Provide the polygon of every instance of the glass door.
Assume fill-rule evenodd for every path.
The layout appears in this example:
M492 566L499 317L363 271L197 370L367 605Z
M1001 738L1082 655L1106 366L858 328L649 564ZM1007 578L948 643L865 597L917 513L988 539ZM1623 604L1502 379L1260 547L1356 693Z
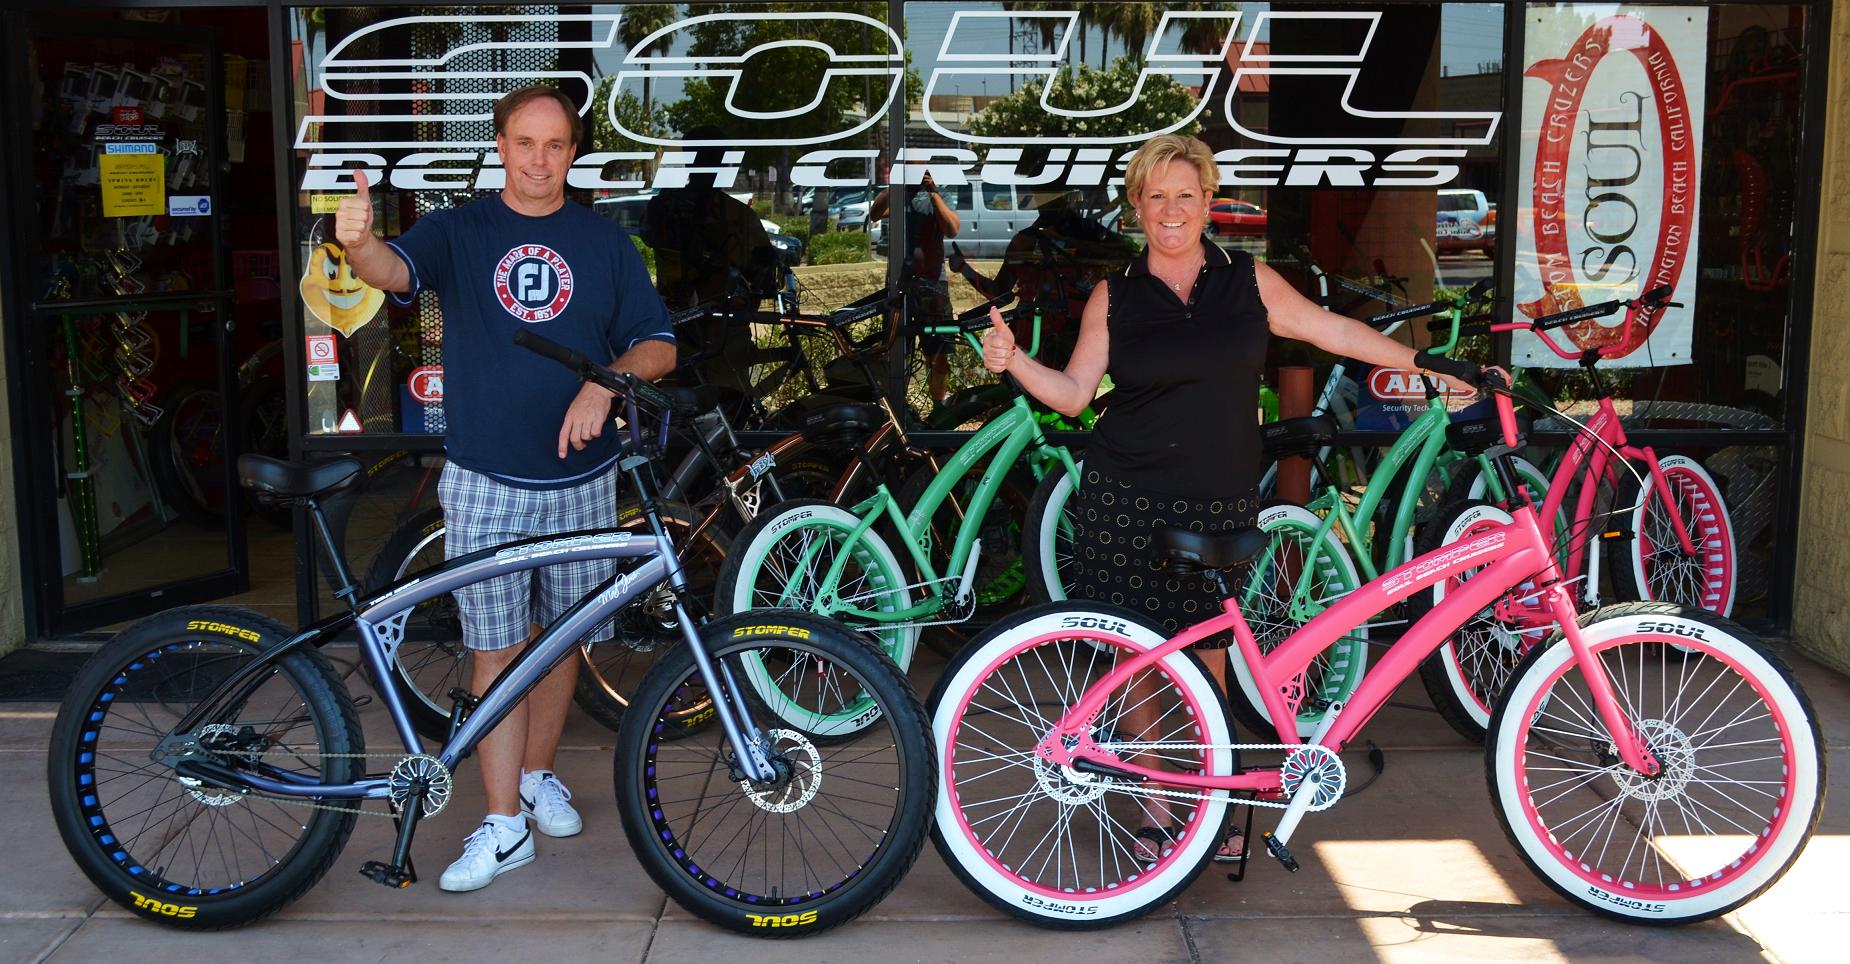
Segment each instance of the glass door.
M238 330L229 289L221 186L225 139L224 86L216 31L102 17L37 16L15 37L9 86L27 94L25 106L12 116L12 272L9 347L24 362L14 396L24 434L15 440L24 506L21 537L40 635L61 636L138 617L176 604L222 597L245 589L245 505L234 482L234 454L241 446L263 447L260 413L239 390L261 368L262 332Z

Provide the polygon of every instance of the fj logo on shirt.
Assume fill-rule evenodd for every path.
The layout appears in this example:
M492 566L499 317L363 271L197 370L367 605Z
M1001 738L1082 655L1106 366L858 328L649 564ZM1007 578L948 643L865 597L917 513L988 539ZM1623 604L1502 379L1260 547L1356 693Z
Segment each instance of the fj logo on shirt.
M572 297L574 275L563 257L544 245L524 244L513 248L496 264L494 286L497 299L510 314L528 323L547 321L561 314Z

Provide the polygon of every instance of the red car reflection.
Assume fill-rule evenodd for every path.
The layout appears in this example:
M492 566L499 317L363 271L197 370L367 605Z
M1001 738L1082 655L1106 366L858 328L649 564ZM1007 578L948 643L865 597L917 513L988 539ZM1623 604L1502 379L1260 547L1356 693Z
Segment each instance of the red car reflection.
M1249 202L1226 199L1216 199L1209 208L1210 224L1214 234L1221 236L1252 237L1266 235L1267 216L1264 209Z

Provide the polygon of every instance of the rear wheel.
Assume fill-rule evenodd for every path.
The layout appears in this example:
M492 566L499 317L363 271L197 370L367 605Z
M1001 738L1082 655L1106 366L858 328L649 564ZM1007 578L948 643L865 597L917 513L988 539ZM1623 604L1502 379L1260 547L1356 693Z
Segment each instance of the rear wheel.
M793 500L761 515L742 531L722 569L715 597L719 614L739 613L758 608L793 608L807 611L816 603L822 582L839 562L838 596L843 602L870 613L900 613L913 605L905 571L884 541L871 528L853 537L860 520L843 508L821 501ZM748 653L741 663L755 694L777 718L793 728L822 739L846 738L877 721L878 707L863 694L838 688L827 667L802 657L786 664L772 664ZM882 648L902 669L910 664L919 632L918 626L868 622L858 626L876 637Z
M1620 709L1663 769L1657 776L1638 774L1619 759L1589 695L1587 681L1566 640L1558 634L1534 650L1517 670L1492 720L1486 761L1491 792L1502 825L1528 865L1562 896L1597 913L1630 921L1677 924L1714 917L1739 907L1769 887L1795 862L1819 820L1826 774L1817 721L1808 700L1782 664L1745 630L1713 614L1674 606L1645 603L1603 608L1582 618L1582 635L1610 681Z
M100 649L75 679L54 722L48 769L52 813L64 843L81 870L110 898L141 917L183 928L212 929L244 925L275 912L307 891L329 868L351 833L355 815L321 799L280 799L179 775L165 759L180 753L238 771L311 784L352 782L361 770L362 732L342 680L316 649L298 649L278 659L243 699L216 709L189 733L172 735L179 722L222 681L290 633L274 622L247 610L197 605L171 610L137 622Z
M1548 622L1499 620L1494 603L1475 613L1419 666L1421 679L1439 714L1457 733L1474 742L1482 742L1498 697L1526 653L1547 632ZM1421 529L1419 551L1421 555L1512 523L1512 517L1499 507L1479 501L1465 501L1448 508L1434 523ZM1416 623L1482 569L1481 565L1442 581L1408 599L1408 624Z
M1321 519L1302 507L1280 502L1262 510L1257 524L1271 536L1265 551L1248 570L1239 599L1244 616L1262 653L1271 651L1283 643L1310 618L1357 588L1361 581L1349 551L1328 531L1317 537ZM1346 702L1360 684L1368 662L1368 630L1358 627L1316 656L1290 684L1285 700L1295 711L1299 736L1311 737L1336 702ZM1231 661L1234 696L1231 706L1240 722L1260 733L1275 732L1256 681L1236 648L1228 647L1225 657Z
M1066 711L1122 661L1162 644L1164 636L1128 610L1067 601L1036 606L1006 618L976 637L945 671L928 705L943 768L933 838L948 866L972 891L1004 911L1045 927L1088 930L1135 918L1170 900L1202 872L1222 839L1229 799L1073 771L1041 762L1034 749ZM1233 730L1219 690L1194 654L1184 649L1168 656L1111 695L1093 726L1094 739L1142 765L1221 776L1239 772L1231 745ZM1152 855L1139 854L1141 827L1168 828L1170 841ZM1151 720L1133 724L1128 716L1140 708Z

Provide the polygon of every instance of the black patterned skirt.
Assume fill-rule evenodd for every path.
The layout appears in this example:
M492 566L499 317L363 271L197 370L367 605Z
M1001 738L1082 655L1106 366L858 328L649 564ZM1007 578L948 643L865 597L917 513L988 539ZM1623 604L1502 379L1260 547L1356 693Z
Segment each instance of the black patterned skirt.
M1256 524L1258 503L1255 489L1225 499L1196 499L1158 492L1085 467L1081 485L1073 497L1074 549L1078 560L1078 593L1094 600L1122 606L1151 617L1171 635L1220 612L1220 600L1204 574L1176 575L1155 555L1150 537L1155 528L1170 526L1214 534ZM1231 646L1231 635L1223 631L1197 644L1205 649Z

